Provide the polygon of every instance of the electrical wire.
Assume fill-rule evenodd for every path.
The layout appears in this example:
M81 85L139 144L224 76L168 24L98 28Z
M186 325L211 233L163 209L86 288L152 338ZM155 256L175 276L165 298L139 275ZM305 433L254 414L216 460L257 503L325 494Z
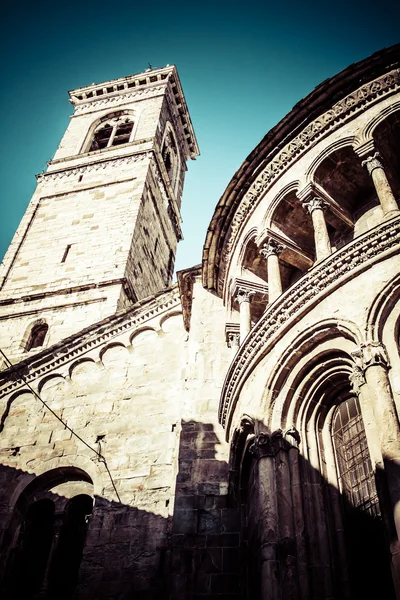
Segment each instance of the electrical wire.
M70 427L68 425L40 396L32 387L26 379L22 373L20 377L24 383L33 394L43 405L48 411L52 413L55 418L74 436L83 444L96 455L99 461L103 463L112 484L115 493L119 501L121 504L121 500L117 490L105 457L99 452L89 444ZM14 366L1 348L0 347L0 352L6 362L10 367L14 367Z

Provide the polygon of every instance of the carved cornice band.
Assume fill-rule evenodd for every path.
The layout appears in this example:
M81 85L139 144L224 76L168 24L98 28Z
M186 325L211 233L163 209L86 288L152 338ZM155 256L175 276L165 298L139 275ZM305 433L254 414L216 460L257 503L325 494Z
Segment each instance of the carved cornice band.
M247 337L246 342L239 349L229 369L223 387L219 409L219 421L225 428L234 410L241 386L247 375L247 372L253 368L253 362L269 351L273 342L272 338L278 333L282 334L284 329L290 327L290 318L312 308L315 303L330 292L329 287L342 285L346 279L353 276L354 269L362 270L369 268L373 260L379 260L381 254L396 250L400 244L400 217L395 218L382 224L364 235L357 238L313 268L285 292L278 301L268 307L263 315ZM382 356L380 350L375 346L368 345L368 350L365 349L368 366Z
M87 172L103 170L111 168L115 169L123 165L140 162L151 156L152 152L145 151L147 152L139 152L132 155L94 162L95 163L86 164L53 172L49 171L37 175L38 182L45 180L55 180L83 174Z
M131 330L133 333L148 320L176 307L181 307L178 287L176 286L171 290L163 293L151 300L144 301L142 307L140 302L134 307L122 315L113 316L76 335L49 348L1 373L3 381L0 385L0 398L30 382L63 365L84 355L90 351L110 341L118 335ZM24 380L19 377L19 372L23 372Z

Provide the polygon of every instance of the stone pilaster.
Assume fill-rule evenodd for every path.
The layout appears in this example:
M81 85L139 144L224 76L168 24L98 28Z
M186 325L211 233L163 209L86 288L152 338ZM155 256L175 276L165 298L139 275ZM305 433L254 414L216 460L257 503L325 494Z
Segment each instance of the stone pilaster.
M399 212L399 208L388 180L386 174L381 158L378 152L375 152L374 154L366 158L362 162L362 166L365 166L370 174L379 200L384 214L385 215L395 212Z
M285 248L272 238L270 236L262 246L260 253L267 261L268 279L268 294L269 304L275 301L282 293L282 285L279 262L279 256L283 250Z

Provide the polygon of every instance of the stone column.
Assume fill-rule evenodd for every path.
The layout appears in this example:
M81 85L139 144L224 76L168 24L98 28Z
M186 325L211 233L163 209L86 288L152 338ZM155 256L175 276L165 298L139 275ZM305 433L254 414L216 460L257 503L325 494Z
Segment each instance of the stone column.
M269 303L274 302L282 293L282 286L279 262L279 255L283 250L283 246L278 243L274 239L269 237L262 246L260 253L267 261L268 279L268 299Z
M291 470L294 465L293 460L289 453L293 450L293 444L298 442L298 432L292 428L284 434L280 429L271 434L261 433L255 438L249 449L257 460L258 500L255 514L258 514L258 539L259 547L255 549L260 559L261 595L259 600L299 600L299 595L297 564L297 550L296 535L297 523L294 518L293 511L293 504Z
M400 539L400 426L388 376L389 365L386 351L383 345L377 342L367 342L362 344L358 350L352 353L358 367L364 375L367 387L367 392L371 401L377 429L379 433L381 455L382 455L392 503L394 520L398 539Z
M261 593L260 600L281 600L279 580L279 566L277 554L278 521L274 454L272 446L272 436L266 433L260 433L254 440L249 450L257 458L258 503L257 507L258 519L258 541L259 547L255 549L259 557L261 583L260 587Z
M239 304L240 310L240 344L242 344L244 340L250 331L251 327L251 319L250 304L251 300L254 295L254 292L243 288L239 288L237 295L237 300Z
M302 202L303 207L307 209L311 216L313 224L316 256L316 262L321 261L332 253L330 241L324 214L324 211L328 205L321 197L314 196Z
M362 162L362 166L365 166L372 178L374 186L380 202L384 215L395 212L399 212L399 208L386 175L381 158L378 152L375 152L375 154L367 158Z

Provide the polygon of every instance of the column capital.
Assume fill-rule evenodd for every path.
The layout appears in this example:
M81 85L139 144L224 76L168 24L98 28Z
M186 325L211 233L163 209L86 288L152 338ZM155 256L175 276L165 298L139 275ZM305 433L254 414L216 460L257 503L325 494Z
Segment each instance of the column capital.
M270 434L266 432L262 432L255 436L253 441L249 448L250 453L254 455L257 460L267 457L274 458L281 449L287 451L294 447L297 448L300 442L300 436L297 430L293 427L284 432L280 429L277 430Z
M227 340L227 346L230 348L237 346L239 346L240 342L240 333L238 332L228 332L226 342Z
M383 168L383 165L381 157L379 153L380 152L375 152L374 154L364 159L361 164L362 166L367 168L369 174L370 174L377 168Z
M325 210L329 205L324 199L318 196L311 196L301 201L303 207L312 215L313 211L318 209L321 210Z
M363 371L360 367L355 364L352 368L352 372L350 373L349 378L350 384L353 392L358 395L360 394L360 389L366 382L365 377Z
M389 369L389 360L384 345L378 342L368 341L361 344L356 350L351 353L355 362L356 367L357 367L363 375L368 367L379 365Z
M268 237L264 243L263 243L261 248L258 252L267 260L269 256L274 255L279 256L284 249L284 246L271 237Z
M236 299L240 305L244 302L250 302L253 297L254 297L255 293L255 292L249 289L243 287L239 287L236 294Z

